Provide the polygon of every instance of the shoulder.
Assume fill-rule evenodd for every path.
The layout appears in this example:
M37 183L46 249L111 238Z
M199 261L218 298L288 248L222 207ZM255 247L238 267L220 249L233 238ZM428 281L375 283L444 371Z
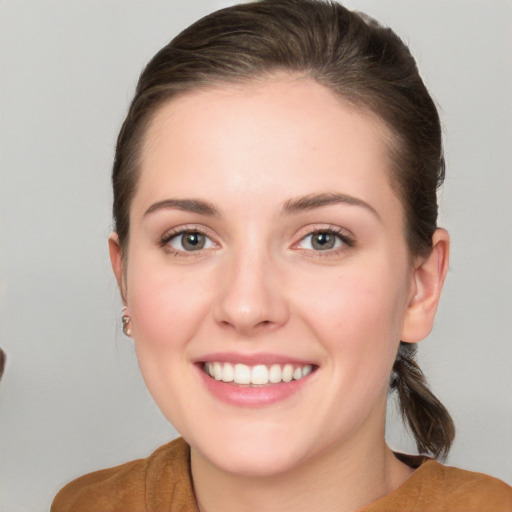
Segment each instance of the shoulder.
M479 489L483 491L491 491L511 498L512 488L504 482L491 476L481 473L469 471L449 466L445 466L435 461L428 461L431 464L430 473L437 475L436 480L443 483L444 486L452 492L465 491L469 488L472 489Z
M143 510L156 508L161 510L164 502L168 507L173 502L176 510L189 510L187 503L193 502L189 469L189 446L180 438L158 448L147 458L133 461L111 468L98 471L85 475L71 482L59 491L52 504L51 512L88 512L92 511L111 512L122 510L126 512L139 512Z
M463 503L466 511L505 512L512 512L512 488L504 482L488 475L443 465L435 461L429 461L428 474L432 474L433 480L442 495L446 495L449 502L460 507Z
M408 480L394 492L367 508L364 512L397 511L407 510L409 512L512 512L512 487L500 480L487 475L444 465L432 459L424 458L423 462Z

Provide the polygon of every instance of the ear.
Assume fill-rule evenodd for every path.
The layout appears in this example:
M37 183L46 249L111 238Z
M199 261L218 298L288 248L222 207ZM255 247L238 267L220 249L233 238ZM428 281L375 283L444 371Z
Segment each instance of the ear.
M124 265L123 260L122 253L117 233L112 232L109 237L109 251L112 268L115 275L120 292L123 304L126 304L125 293L124 270Z
M427 257L418 260L413 271L411 292L403 326L401 340L410 343L415 343L421 341L431 332L444 281L447 273L449 260L449 246L450 242L448 233L443 229L437 229L433 236L433 249Z

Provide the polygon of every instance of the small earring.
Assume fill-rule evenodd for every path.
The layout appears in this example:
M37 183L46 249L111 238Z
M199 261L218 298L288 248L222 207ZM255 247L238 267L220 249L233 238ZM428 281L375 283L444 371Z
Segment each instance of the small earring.
M128 313L128 309L125 307L123 307L122 312L122 316L121 321L122 319L123 332L127 337L131 337L132 335L132 331L131 318Z

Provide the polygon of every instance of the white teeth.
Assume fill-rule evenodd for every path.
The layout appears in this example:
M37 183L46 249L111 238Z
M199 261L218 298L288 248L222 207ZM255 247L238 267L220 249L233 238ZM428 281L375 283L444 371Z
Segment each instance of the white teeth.
M250 367L243 364L236 364L234 367L234 382L237 384L251 384L251 371ZM223 365L226 366L227 363Z
M311 373L313 368L312 365L305 365L302 369L302 377L305 377Z
M217 362L216 361L213 365L213 375L216 381L217 380L222 380L222 376L223 370L221 365Z
M269 373L269 382L272 383L277 383L281 382L282 378L282 373L281 366L277 364L273 364L270 368Z
M283 369L282 376L282 380L285 382L290 382L293 378L293 374L294 370L292 365L290 364L286 364Z
M225 382L232 382L234 379L234 367L231 365L225 364L224 366L223 364L222 379Z
M261 385L274 384L282 382L286 383L303 378L310 374L313 369L313 365L295 366L291 364L280 365L275 363L269 367L263 364L251 366L239 363L234 365L229 363L214 362L204 364L204 371L216 380L226 382L233 382L237 384L250 385Z
M251 375L251 383L258 385L268 384L269 380L269 371L265 365L257 365L252 368Z

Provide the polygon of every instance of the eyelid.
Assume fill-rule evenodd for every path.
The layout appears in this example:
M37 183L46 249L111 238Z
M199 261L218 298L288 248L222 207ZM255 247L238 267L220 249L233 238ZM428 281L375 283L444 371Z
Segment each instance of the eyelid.
M220 247L220 244L214 235L206 228L202 226L186 224L188 225L184 225L178 226L168 230L159 238L158 243L161 247L167 249L170 253L190 256L197 252L199 253L213 249L211 248L200 249L196 251L184 251L175 249L169 245L170 241L175 238L186 233L198 233L203 235L209 239L214 244L215 248Z
M340 253L356 245L356 239L352 232L347 229L336 225L328 224L316 224L305 226L299 230L294 238L296 241L291 245L291 249L311 253L315 253L315 256L326 256ZM161 247L176 255L183 255L190 256L222 247L218 237L207 228L203 226L194 224L187 224L174 227L168 230L159 238L158 243ZM196 232L205 236L214 244L213 248L200 249L196 251L190 251L180 250L170 247L169 243L172 239L188 232ZM317 251L310 249L305 249L298 247L303 240L316 233L328 233L332 234L340 239L342 243L341 247L330 249L323 251Z
M292 244L292 249L308 252L315 253L315 256L326 256L334 254L337 254L355 246L356 244L356 239L353 233L345 228L339 226L326 224L310 225L306 226L299 231L296 236L298 240ZM304 249L299 247L299 244L305 240L309 236L311 236L316 233L329 233L339 238L342 243L341 247L330 249L323 251L315 251L311 249Z

